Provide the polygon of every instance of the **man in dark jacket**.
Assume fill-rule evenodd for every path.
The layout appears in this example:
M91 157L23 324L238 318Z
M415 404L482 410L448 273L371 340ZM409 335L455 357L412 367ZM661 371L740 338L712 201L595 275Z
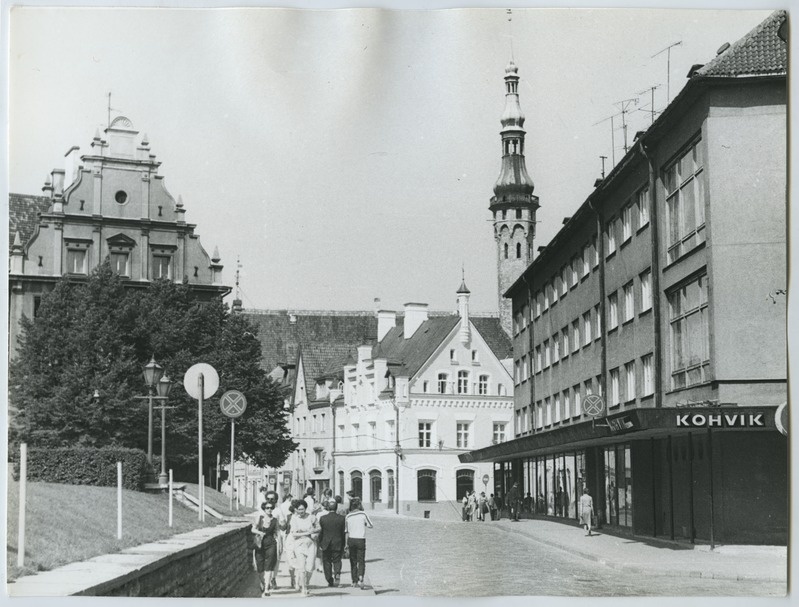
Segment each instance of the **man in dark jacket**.
M507 506L510 511L510 515L513 521L518 521L519 519L520 494L518 486L518 483L514 483L507 496Z
M319 539L319 548L322 552L322 559L324 574L329 586L333 587L339 584L341 568L341 561L345 543L345 517L340 515L336 512L337 502L332 498L326 504L328 513L323 516L319 517L319 524L321 529Z

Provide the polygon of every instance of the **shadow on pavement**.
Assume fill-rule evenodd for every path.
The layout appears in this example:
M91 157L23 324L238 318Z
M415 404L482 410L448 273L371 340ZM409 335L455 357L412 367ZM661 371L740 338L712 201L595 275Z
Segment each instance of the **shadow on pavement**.
M393 589L385 589L375 590L375 595L380 595L388 593L398 593L400 589L396 589L392 588Z

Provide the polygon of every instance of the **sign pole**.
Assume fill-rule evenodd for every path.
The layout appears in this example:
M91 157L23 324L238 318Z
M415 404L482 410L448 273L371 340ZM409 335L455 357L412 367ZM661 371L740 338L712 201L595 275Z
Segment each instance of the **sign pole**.
M235 419L231 419L231 444L230 467L230 506L231 512L233 509L233 482L235 478L235 474L234 443Z
M23 567L25 558L25 536L26 514L26 495L27 473L27 443L20 443L20 466L19 489L18 522L18 546L17 563L18 567Z
M122 462L117 462L117 501L118 505L117 512L117 539L122 539Z
M169 511L168 523L169 527L173 527L173 472L171 468L169 471Z
M204 507L202 493L203 461L202 446L203 424L203 411L204 389L204 376L202 372L198 376L198 387L199 397L198 401L199 405L198 410L198 481L200 484L200 488L198 492L198 496L200 508L198 515L198 520L203 522L203 513Z

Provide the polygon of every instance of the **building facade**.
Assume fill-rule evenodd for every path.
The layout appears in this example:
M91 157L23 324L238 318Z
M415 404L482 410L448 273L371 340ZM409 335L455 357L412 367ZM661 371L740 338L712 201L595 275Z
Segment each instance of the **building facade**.
M196 226L186 222L182 198L175 200L165 187L159 171L160 163L152 152L146 135L141 137L128 118L119 116L105 130L105 139L97 133L91 143L89 153L81 155L79 146L72 147L66 155L66 168L52 170L43 188L44 196L11 194L9 204L10 227L9 310L9 344L12 355L16 349L22 315L33 318L44 294L64 275L80 281L107 258L129 288L146 287L152 280L163 279L188 283L199 297L209 299L227 294L231 289L221 284L222 265L217 250L209 257L194 231Z
M531 494L529 514L577 520L576 503L585 486L591 491L601 523L637 534L709 542L786 543L788 530L786 303L786 213L787 209L786 42L779 34L787 13L779 11L705 65L693 66L687 85L648 130L638 134L635 144L506 293L512 302L515 384L514 441L460 456L463 462L494 462L497 491L504 493L514 481Z

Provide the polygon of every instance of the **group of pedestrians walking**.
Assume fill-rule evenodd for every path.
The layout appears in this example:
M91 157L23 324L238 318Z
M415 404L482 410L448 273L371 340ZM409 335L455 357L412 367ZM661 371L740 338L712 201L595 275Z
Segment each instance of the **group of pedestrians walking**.
M344 507L341 497L334 497L329 489L321 501L317 501L309 488L303 499L294 499L288 494L280 505L276 491L267 491L259 511L254 514L251 529L253 538L252 559L254 569L259 573L262 596L267 597L277 588L276 579L282 556L287 564L291 588L300 590L303 596L309 596L309 583L315 569L323 573L329 587L339 586L342 557L350 560L353 587L364 588L366 529L374 526L363 508L360 498L353 496L349 502L349 508Z

